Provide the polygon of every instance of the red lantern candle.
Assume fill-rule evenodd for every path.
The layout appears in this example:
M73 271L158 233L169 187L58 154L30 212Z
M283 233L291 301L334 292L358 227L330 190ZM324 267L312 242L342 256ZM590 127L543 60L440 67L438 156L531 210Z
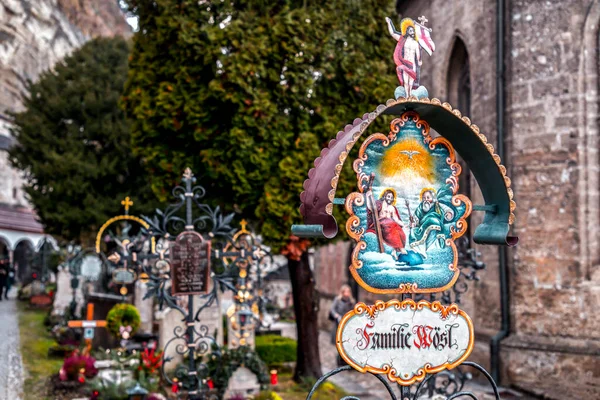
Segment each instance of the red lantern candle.
M214 389L215 386L213 380L209 377L206 382L209 389Z
M179 389L178 379L174 377L171 389L172 393L178 393Z
M278 383L278 379L277 370L272 370L270 371L271 377L270 375L271 381L271 385L277 385Z

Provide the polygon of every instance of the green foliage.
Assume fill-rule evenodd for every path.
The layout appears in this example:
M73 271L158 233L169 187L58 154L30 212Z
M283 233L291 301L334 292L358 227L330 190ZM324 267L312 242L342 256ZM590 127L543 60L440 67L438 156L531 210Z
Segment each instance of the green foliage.
M113 306L107 315L107 328L110 333L117 337L121 337L120 332L120 327L131 327L130 335L132 336L136 332L140 325L141 321L139 312L136 307L130 304L121 303L123 304L117 304Z
M139 158L132 155L130 148L130 128L118 103L127 74L128 44L120 37L109 39L96 39L88 43L41 76L38 82L28 85L29 94L24 100L25 111L14 115L15 127L12 132L19 144L9 151L13 167L25 171L25 189L47 233L69 240L89 242L101 224L120 210L120 200L128 195L135 201L137 213L148 212L154 209L155 197L152 193Z
M289 362L296 362L297 344L296 340L289 338L276 335L262 335L260 336L256 336L255 341L255 349L260 358L269 366Z
M221 397L222 397L227 387L230 378L233 374L240 366L244 366L253 372L257 377L258 381L261 385L265 385L270 382L270 377L266 366L256 352L245 346L234 349L224 349L218 357L209 356L207 360L208 374L212 379Z
M291 224L300 220L298 208L302 184L310 167L322 148L348 123L390 97L396 85L391 54L394 45L386 31L384 17L392 14L394 1L388 0L278 1L206 2L200 6L197 0L126 0L132 13L138 15L140 31L135 35L123 105L132 121L133 152L145 159L145 164L153 177L152 188L163 200L186 166L191 166L208 190L209 201L225 205L256 221L263 238L277 250L288 241ZM345 182L339 189L347 192L353 182Z

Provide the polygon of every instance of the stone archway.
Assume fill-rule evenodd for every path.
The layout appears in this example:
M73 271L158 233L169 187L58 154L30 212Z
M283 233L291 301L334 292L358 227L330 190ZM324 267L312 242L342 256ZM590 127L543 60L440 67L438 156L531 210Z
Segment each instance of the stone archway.
M20 240L15 247L13 258L13 265L16 271L16 276L19 281L25 285L32 281L34 279L32 275L32 265L34 253L35 253L33 245L29 240Z

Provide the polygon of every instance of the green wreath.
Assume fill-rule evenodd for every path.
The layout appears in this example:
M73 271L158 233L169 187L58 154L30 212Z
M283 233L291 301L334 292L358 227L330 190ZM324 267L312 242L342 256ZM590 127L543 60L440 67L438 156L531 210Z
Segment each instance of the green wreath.
M132 329L129 332L130 336L133 336L139 327L141 322L140 314L136 307L130 304L116 304L109 312L107 316L107 328L111 334L117 337L121 337L121 327L125 328L129 327Z

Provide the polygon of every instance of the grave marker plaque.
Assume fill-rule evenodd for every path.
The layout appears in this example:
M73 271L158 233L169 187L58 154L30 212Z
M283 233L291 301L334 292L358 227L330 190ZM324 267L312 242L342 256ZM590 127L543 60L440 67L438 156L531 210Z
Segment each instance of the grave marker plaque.
M208 286L210 267L210 258L211 242L203 239L201 235L193 231L184 231L178 235L175 243L171 248L170 253L172 288L172 296L184 295L203 294L208 293Z
M459 277L459 249L455 241L468 232L467 219L473 210L486 212L483 221L473 232L472 241L479 244L516 245L519 238L509 234L516 208L510 179L500 157L476 125L449 104L428 96L428 90L419 83L422 51L431 54L436 49L425 16L417 19L402 18L398 31L390 18L386 18L387 31L397 43L393 56L400 85L395 90L394 97L341 130L316 159L303 186L300 211L305 223L291 227L295 236L333 238L339 230L333 212L334 205L344 204L349 217L345 224L347 233L356 243L351 256L350 272L359 285L371 293L403 293L403 300L377 301L374 305L358 304L341 319L336 332L336 343L339 355L357 371L385 375L389 380L402 386L401 391L404 400L421 398L421 388L427 385L430 393L449 394L447 382L440 392L434 374L457 367L469 357L474 343L473 325L468 315L455 304L444 305L436 301L406 299L417 293L445 292L453 287ZM353 165L357 181L357 191L341 197L335 195L345 162L354 146L379 115L393 115L389 134L373 133L363 141ZM458 157L459 152L464 164L473 172L486 204L473 206L468 196L458 193L462 167ZM467 364L483 373L493 385L496 398L500 398L494 382L484 369L475 363ZM461 397L463 381L449 398ZM413 398L409 385L422 381Z
M113 273L113 282L122 285L127 285L132 283L137 279L136 273L132 270L125 268L117 268Z

